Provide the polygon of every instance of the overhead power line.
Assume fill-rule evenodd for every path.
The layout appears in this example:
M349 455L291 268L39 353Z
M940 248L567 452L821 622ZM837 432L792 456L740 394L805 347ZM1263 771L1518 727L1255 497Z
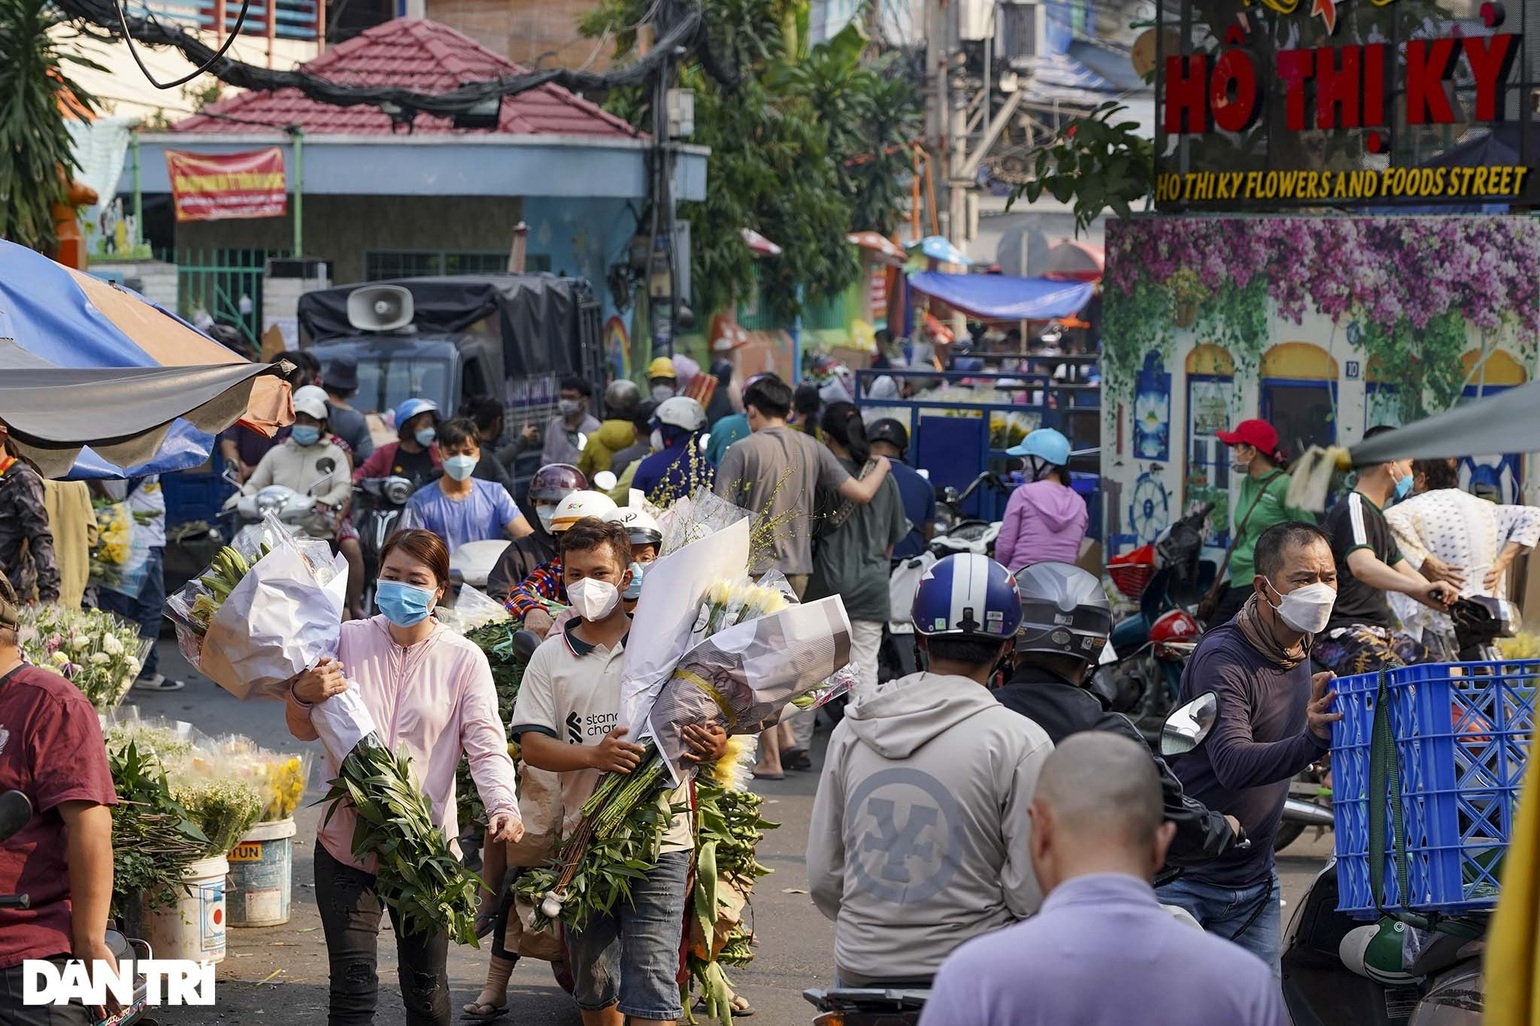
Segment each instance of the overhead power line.
M691 4L656 42L650 52L627 65L601 73L557 68L511 75L467 83L449 92L430 94L398 87L349 85L332 81L300 69L283 71L261 67L225 56L179 25L162 22L151 14L131 16L118 8L122 0L55 0L56 6L68 16L81 19L120 37L125 29L134 41L148 45L173 47L196 66L207 66L208 72L229 85L248 90L265 91L295 89L314 100L336 106L372 105L409 119L415 112L445 118L469 111L492 100L552 84L576 91L600 91L646 81L679 47L694 48L704 36L700 6Z

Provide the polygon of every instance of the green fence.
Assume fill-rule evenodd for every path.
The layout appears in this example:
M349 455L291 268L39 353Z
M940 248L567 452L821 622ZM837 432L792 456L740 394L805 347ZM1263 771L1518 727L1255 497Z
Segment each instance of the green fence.
M217 322L236 326L255 349L260 349L262 295L265 267L268 260L288 258L286 250L244 249L223 249L203 250L183 249L176 252L180 314L191 322L202 309Z

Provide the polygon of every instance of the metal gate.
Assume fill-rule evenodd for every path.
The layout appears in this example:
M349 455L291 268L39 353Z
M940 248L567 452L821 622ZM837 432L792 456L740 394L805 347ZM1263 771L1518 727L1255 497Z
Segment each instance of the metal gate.
M286 259L289 255L287 250L243 249L185 250L177 250L177 258L180 314L190 321L196 320L200 310L207 312L215 322L235 326L256 351L261 349L262 290L266 263L271 259Z

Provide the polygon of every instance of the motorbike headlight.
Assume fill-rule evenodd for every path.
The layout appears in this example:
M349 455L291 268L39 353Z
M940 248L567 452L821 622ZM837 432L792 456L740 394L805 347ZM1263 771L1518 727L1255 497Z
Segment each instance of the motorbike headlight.
M393 479L385 483L384 490L384 497L393 504L402 505L411 497L413 490L410 483L402 479Z
M286 490L265 488L258 492L255 501L255 507L260 516L271 512L280 512L287 504Z

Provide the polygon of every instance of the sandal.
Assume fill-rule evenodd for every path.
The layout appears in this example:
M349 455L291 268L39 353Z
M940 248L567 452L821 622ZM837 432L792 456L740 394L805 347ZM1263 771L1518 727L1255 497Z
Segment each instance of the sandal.
M810 770L812 765L810 756L806 749L796 748L782 753L781 760L783 768L787 770L798 771Z
M785 778L784 773L774 774L766 772L754 771L752 774L753 779L757 780L778 781L783 781Z
M497 1006L485 1003L470 1003L462 1007L464 1018L474 1021L491 1021L506 1015L508 1011L507 1005Z

